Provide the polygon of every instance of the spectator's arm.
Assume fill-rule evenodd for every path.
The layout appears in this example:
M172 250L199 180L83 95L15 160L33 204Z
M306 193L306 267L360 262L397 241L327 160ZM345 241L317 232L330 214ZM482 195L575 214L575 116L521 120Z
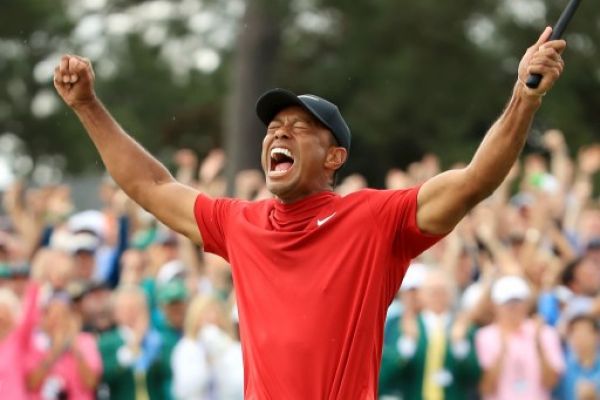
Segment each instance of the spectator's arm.
M549 151L551 158L550 157L551 174L559 181L561 193L564 193L570 182L572 162L569 156L568 148L562 132L556 129L552 129L545 132L542 138L544 147Z
M62 354L62 349L52 348L45 356L40 363L39 363L31 370L26 373L25 379L27 388L31 391L38 391L54 365L59 358Z
M540 365L541 373L541 383L546 389L551 390L556 386L559 381L561 375L561 371L564 367L564 362L562 358L562 354L559 341L558 336L554 331L543 331L546 329L550 330L551 328L544 326L543 319L539 318L535 321L538 324L537 329L535 345ZM560 365L561 369L558 368Z
M476 348L478 359L482 369L482 376L479 385L479 389L482 396L493 396L497 391L499 379L503 368L506 354L507 344L505 335L500 334L500 345L499 349L491 349L489 344L498 339L494 337L484 336L481 329L475 337Z
M90 390L94 389L98 383L99 376L97 371L92 368L85 356L75 344L72 351L76 361L76 365L77 371L85 387Z
M563 229L568 232L575 232L581 212L590 199L593 193L593 183L592 179L594 174L600 170L600 145L596 145L580 149L578 157L578 167L574 184L572 190L574 195L573 200L566 209L564 218Z
M4 198L4 207L16 230L20 237L25 241L27 255L31 257L39 246L43 228L42 216L27 208L24 199L25 189L22 183L18 182L10 187L5 193ZM35 195L40 195L40 192Z
M483 368L482 378L479 385L480 391L483 396L491 396L496 393L499 379L502 369L504 361L504 355L502 352L498 357L495 363L494 363L488 368Z
M24 298L24 306L22 312L22 319L17 329L18 340L22 351L26 350L31 340L31 336L39 318L39 314L37 306L38 298L40 287L39 283L34 281L30 281L27 286Z

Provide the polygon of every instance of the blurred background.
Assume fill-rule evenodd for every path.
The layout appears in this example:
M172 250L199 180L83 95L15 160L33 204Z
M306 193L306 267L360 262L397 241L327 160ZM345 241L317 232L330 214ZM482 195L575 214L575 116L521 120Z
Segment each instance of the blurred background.
M373 186L382 187L384 172L392 167L404 167L429 152L438 154L444 166L469 159L486 130L501 111L511 91L518 62L525 49L534 42L545 25L553 24L566 2L557 0L418 1L260 0L183 0L179 1L99 0L4 0L0 17L0 186L16 177L30 176L37 185L68 178L99 174L100 160L77 120L53 91L51 76L62 53L76 53L91 59L96 70L98 94L125 128L152 152L168 163L177 147L190 147L202 157L215 147L225 148L229 156L228 173L259 166L259 143L264 132L253 112L257 96L269 87L285 87L301 93L316 93L339 104L354 133L352 155L343 173L361 172ZM600 67L597 62L600 27L593 2L584 2L566 37L570 47L565 55L567 70L538 115L527 151L540 151L540 132L549 127L563 129L574 149L598 139L600 128Z
M339 105L354 134L351 155L335 191L343 195L367 187L398 189L418 185L443 170L467 163L487 130L505 106L515 83L518 61L547 25L554 24L566 0L485 0L473 1L327 0L1 0L0 15L0 397L15 399L242 399L243 370L236 304L230 266L168 230L126 197L106 174L98 155L74 114L61 102L52 85L53 70L65 52L89 57L95 67L97 94L125 129L170 168L176 178L213 196L228 195L250 200L268 197L259 163L260 143L265 131L254 114L255 101L264 90L277 86L325 97ZM499 190L467 216L454 232L415 261L390 309L386 326L380 386L381 396L394 399L438 398L440 386L448 399L595 399L600 398L600 18L595 2L583 2L567 34L566 70L538 112L524 152ZM420 369L431 346L418 338L434 337L428 325L438 317L446 322L447 360L453 360L436 375L437 393L428 398L422 388L431 384Z

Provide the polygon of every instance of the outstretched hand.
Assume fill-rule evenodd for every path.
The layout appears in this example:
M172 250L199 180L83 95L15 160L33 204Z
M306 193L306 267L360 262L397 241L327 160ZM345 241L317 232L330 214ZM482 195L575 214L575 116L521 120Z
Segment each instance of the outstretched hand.
M520 63L518 72L519 80L522 84L526 94L539 97L543 96L551 89L562 73L564 66L564 62L561 56L566 47L566 42L563 40L556 40L548 41L552 33L552 28L547 27L541 35L536 43L528 48ZM539 74L543 76L539 86L535 89L529 88L524 84L530 74Z
M91 101L95 99L94 85L95 75L91 63L88 59L79 56L71 55L64 55L61 59L60 64L55 68L54 77L54 86L67 105L73 108Z

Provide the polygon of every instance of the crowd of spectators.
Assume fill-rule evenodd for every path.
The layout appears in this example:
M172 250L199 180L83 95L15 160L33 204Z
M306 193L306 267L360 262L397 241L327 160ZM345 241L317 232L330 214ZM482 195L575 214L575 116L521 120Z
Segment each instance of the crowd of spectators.
M76 211L68 186L30 187L17 182L2 193L4 214L0 218L0 399L49 399L222 400L243 398L243 365L232 277L229 265L158 223L106 178L97 192L102 205L98 210ZM410 267L386 320L379 391L382 399L600 399L600 200L594 197L593 177L600 169L600 144L584 147L572 158L563 135L554 129L543 134L544 151L524 156L499 189L469 214L451 234L418 258ZM200 162L191 150L180 150L175 156L176 178L213 196L225 195L225 153L216 149ZM386 177L386 189L401 189L420 184L440 171L438 157L429 155L403 169L390 170ZM248 200L268 197L260 171L244 171L237 176L234 196ZM341 196L366 187L366 180L359 175L349 175L335 189Z

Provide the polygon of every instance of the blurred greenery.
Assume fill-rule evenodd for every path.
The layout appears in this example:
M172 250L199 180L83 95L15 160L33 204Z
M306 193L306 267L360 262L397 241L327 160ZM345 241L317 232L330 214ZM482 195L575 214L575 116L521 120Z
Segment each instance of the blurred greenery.
M445 165L467 160L506 102L514 84L517 63L525 49L536 40L543 27L554 22L567 1L559 0L487 0L473 1L405 0L304 0L281 2L259 1L259 9L268 14L277 5L279 45L267 77L259 78L272 86L286 87L299 92L311 92L331 99L340 106L354 133L350 161L343 173L360 171L375 185L381 184L386 169L393 166L403 167L430 151L439 155ZM99 168L99 159L74 115L53 95L49 65L55 65L62 52L73 52L93 59L97 71L97 92L121 124L152 152L167 162L176 147L191 147L203 156L213 147L225 145L224 133L229 119L236 117L227 98L235 91L235 66L253 56L252 50L240 55L238 31L249 36L256 30L243 15L244 0L159 0L155 1L113 0L3 0L0 16L0 133L14 133L25 142L26 152L36 161L47 155L63 155L67 171L78 174ZM565 73L539 112L528 151L537 150L536 132L552 127L563 129L572 148L600 140L600 65L598 57L600 38L600 16L593 2L583 2L569 30ZM256 98L259 84L242 98ZM258 167L259 154L251 156ZM261 131L247 133L260 138ZM258 124L248 130L263 129Z

